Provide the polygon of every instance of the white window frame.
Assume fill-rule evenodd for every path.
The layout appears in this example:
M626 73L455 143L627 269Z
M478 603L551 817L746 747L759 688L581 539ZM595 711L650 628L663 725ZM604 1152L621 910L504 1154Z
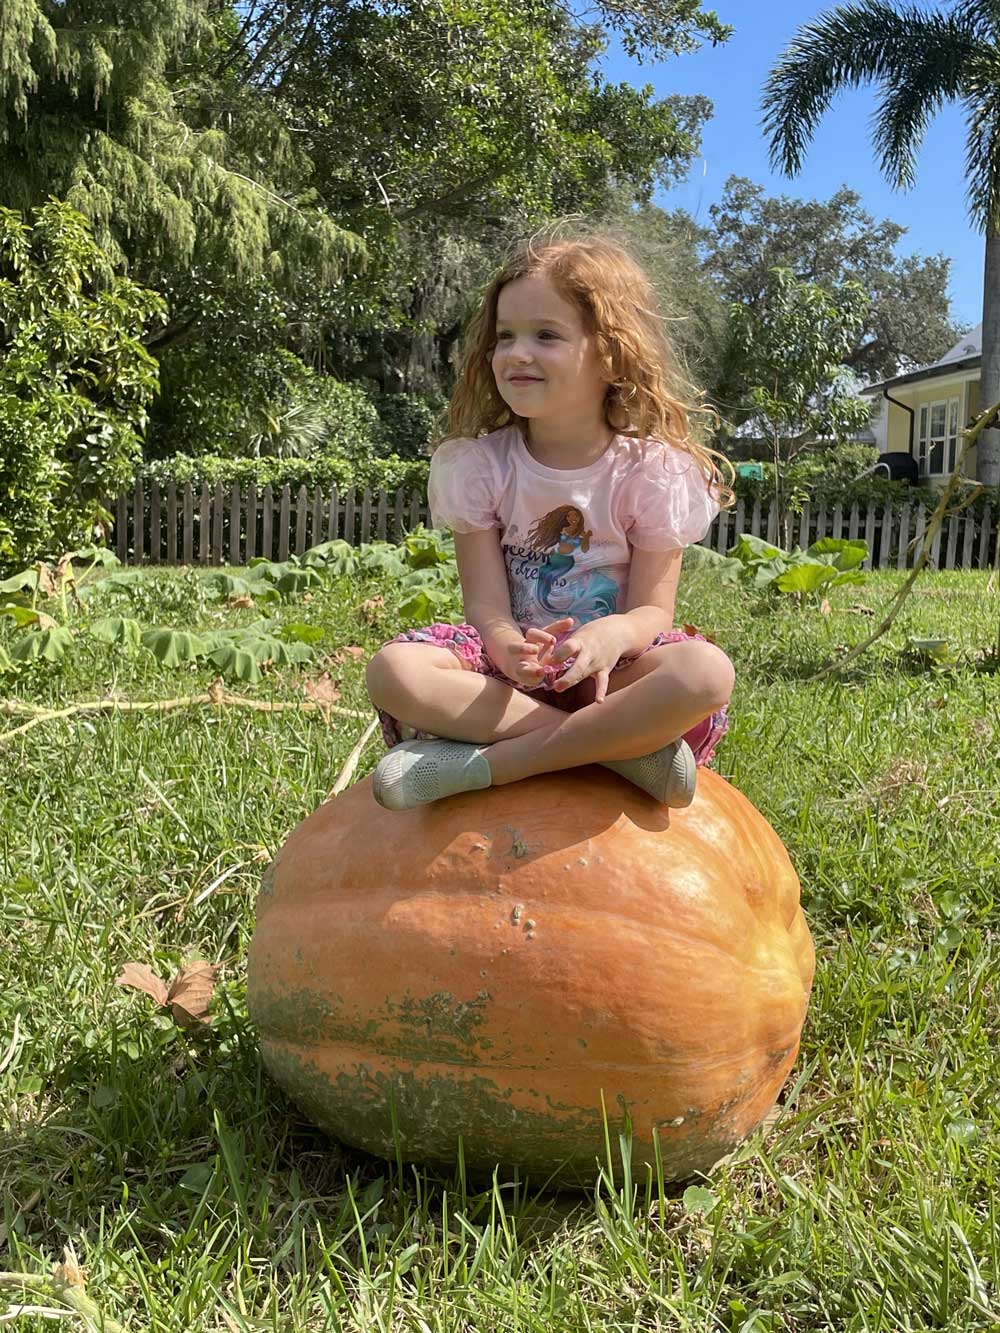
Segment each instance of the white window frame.
M951 475L956 462L961 432L961 415L962 393L920 404L918 411L917 454L920 475L924 477L942 477ZM931 469L932 453L939 444L941 448L942 464L940 469ZM941 408L941 429L932 429L935 408Z

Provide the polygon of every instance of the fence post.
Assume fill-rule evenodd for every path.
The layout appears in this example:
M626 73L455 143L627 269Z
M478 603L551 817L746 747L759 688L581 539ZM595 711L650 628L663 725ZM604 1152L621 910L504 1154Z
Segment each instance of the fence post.
M177 498L176 483L172 480L168 483L167 498L167 521L166 560L169 565L177 565Z
M128 522L127 495L123 492L118 495L116 510L117 555L122 564L127 563L128 547Z
M287 560L289 551L290 491L290 487L286 482L281 491L278 538L278 557L280 563Z
M134 561L136 565L140 565L144 562L145 534L145 500L142 480L137 478L135 482L133 500L133 535Z
M355 490L352 484L345 493L344 512L344 530L343 537L352 547L355 543Z
M897 569L901 570L907 568L910 522L910 505L908 500L904 505L900 515L900 520L897 557L896 564Z
M252 479L249 484L249 490L247 500L246 538L246 563L249 565L256 555L257 499L257 489L256 480Z
M212 528L212 563L221 566L224 560L223 541L224 509L224 498L221 478L216 484L213 503Z
M328 512L328 521L326 537L328 541L337 540L339 532L339 493L338 486L334 483L330 494Z
M306 530L308 510L308 498L307 489L304 483L299 486L296 501L295 548L296 555L302 556L306 548Z
M241 500L240 489L238 481L234 481L230 497L229 560L230 565L237 566L241 563L240 557L241 547Z
M149 551L150 563L156 565L160 564L161 530L161 501L159 483L154 479L151 484L149 513L150 512Z
M322 534L323 506L322 497L322 487L316 483L313 494L312 515L310 538L309 547L320 545L323 539Z
M193 497L191 484L189 480L184 485L182 496L182 559L184 564L190 566L193 562Z
M210 490L207 480L203 480L199 505L199 563L205 565L209 563L210 553L210 517L211 513L210 498Z
M273 491L271 483L267 483L263 492L261 556L269 561L273 560Z
M879 568L888 568L890 563L891 542L894 524L894 514L891 503L887 501L883 504L882 525L879 555Z
M387 491L383 488L379 491L376 520L376 539L380 541L385 541L387 537L387 520L388 498Z

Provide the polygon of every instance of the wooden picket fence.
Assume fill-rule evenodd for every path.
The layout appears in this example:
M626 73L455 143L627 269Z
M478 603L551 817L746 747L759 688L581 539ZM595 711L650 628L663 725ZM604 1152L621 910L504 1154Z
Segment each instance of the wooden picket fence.
M257 556L283 560L322 542L341 538L354 545L377 540L398 541L412 528L429 521L426 493L348 488L279 489L202 484L197 494L191 484L137 484L132 492L119 496L114 508L116 519L113 545L125 564L242 565ZM780 524L776 508L758 500L750 506L740 499L734 508L720 513L701 544L724 554L744 532L786 545L806 547L823 536L865 539L869 552L865 568L911 568L920 549L931 512L922 505L905 505L896 513L886 506L807 505ZM984 516L950 515L934 538L930 564L939 569L986 569L992 564L998 525L989 512Z

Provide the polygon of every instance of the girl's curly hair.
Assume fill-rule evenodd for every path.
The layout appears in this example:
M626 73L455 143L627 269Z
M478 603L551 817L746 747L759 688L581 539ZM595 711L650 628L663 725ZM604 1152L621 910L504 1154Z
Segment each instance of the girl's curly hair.
M683 376L677 355L664 329L665 321L651 283L637 260L621 245L602 232L560 238L563 223L557 223L517 245L487 285L479 306L468 323L461 349L458 376L436 444L455 438L475 438L516 422L523 430L528 422L513 412L499 394L492 369L498 296L505 284L526 276L544 275L564 298L577 304L586 329L592 334L609 382L604 402L605 423L616 433L644 439L657 438L691 454L723 506L731 505L735 498L730 484L736 474L728 458L693 436L692 416L719 417L703 400L703 395Z

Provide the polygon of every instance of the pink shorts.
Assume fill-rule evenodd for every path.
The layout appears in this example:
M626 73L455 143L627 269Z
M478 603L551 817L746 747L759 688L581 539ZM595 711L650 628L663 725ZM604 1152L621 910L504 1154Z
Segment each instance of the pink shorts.
M402 632L388 642L424 643L447 648L457 656L465 669L503 681L523 693L536 694L546 702L571 713L582 705L577 685L560 694L550 687L572 664L574 659L546 668L545 678L539 685L527 686L508 678L488 657L478 630L467 624L437 623ZM699 767L712 761L716 746L728 729L728 710L726 706L701 722L684 735ZM404 740L428 738L429 734L402 723L383 710L377 709L385 744L390 748ZM620 657L611 674L635 661L645 653L662 645L692 638L707 642L704 635L674 631L660 634L640 653Z

